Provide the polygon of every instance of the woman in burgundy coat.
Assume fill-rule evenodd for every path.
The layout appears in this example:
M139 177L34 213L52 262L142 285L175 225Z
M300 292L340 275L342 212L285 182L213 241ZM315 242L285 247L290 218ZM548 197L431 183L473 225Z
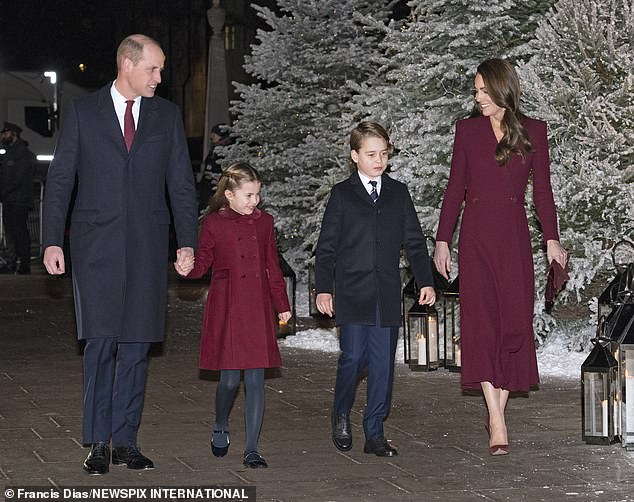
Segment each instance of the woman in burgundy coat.
M531 243L524 205L526 186L531 175L533 182L533 200L541 224L549 262L555 260L563 266L568 257L559 243L556 210L551 187L546 123L526 117L519 111L520 93L519 79L512 65L502 59L488 59L478 67L475 79L475 108L473 117L457 122L450 176L441 211L434 262L439 271L447 277L450 267L449 245L461 207L465 202L459 241L462 363L462 386L466 389L482 389L489 413L485 428L489 433L489 451L491 455L508 454L508 438L504 415L509 391L527 391L531 385L539 383L533 329L534 277Z
M211 267L212 277L205 309L200 349L200 368L208 370L220 370L220 379L216 392L216 421L211 441L212 453L220 458L227 453L229 445L228 418L240 380L240 370L244 370L246 398L245 407L246 442L244 453L244 465L253 468L268 466L256 449L264 412L264 369L282 365L277 343L273 312L277 312L280 319L285 322L291 318L290 307L275 245L273 217L257 208L261 183L258 173L249 165L242 163L233 165L223 172L200 231L198 253L188 278L200 278Z

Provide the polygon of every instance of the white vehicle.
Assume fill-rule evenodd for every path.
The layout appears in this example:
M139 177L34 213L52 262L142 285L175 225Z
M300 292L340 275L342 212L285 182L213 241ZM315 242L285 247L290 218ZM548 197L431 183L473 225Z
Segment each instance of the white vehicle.
M0 71L0 127L5 120L15 124L23 129L21 136L29 145L29 149L34 153L39 161L47 164L52 158L59 130L59 121L63 114L65 107L73 98L86 95L89 91L69 82L59 82L55 71L38 72Z

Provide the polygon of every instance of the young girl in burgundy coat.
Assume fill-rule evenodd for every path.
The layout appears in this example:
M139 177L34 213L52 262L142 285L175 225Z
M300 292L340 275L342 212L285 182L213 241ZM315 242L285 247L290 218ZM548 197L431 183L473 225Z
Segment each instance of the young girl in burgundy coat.
M261 181L257 171L244 162L233 165L223 172L216 192L212 198L200 231L198 251L193 268L187 278L201 278L211 266L212 277L205 309L200 349L200 368L208 370L220 370L220 379L216 392L216 420L211 442L212 453L219 458L226 455L230 443L228 420L240 380L240 371L244 369L246 443L244 453L244 465L251 468L266 468L267 464L256 448L263 418L264 404L264 369L282 366L275 331L273 310L277 312L280 320L287 322L291 316L289 303L276 249L272 216L258 209Z

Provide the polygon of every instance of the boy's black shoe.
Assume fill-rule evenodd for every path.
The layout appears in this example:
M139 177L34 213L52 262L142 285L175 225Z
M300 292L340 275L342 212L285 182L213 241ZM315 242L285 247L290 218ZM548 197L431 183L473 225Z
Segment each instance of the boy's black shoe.
M349 415L335 415L334 412L331 416L332 430L332 440L337 449L344 451L349 451L352 447L352 441L351 426L349 418Z
M388 457L397 456L398 454L397 450L389 445L385 437L381 436L375 438L367 439L364 446L364 453L373 454L383 457Z
M117 465L126 464L128 469L142 470L145 469L153 469L154 465L152 461L141 453L137 445L130 445L122 447L113 447L112 456L112 464Z

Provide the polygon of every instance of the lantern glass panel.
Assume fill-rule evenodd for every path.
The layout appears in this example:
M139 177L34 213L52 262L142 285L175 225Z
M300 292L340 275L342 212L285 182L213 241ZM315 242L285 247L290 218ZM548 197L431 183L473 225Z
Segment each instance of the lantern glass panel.
M439 368L439 343L438 316L436 311L433 307L423 306L415 304L408 313L409 362L410 368L414 370L432 370Z
M610 402L610 392L609 377L608 373L590 372L584 372L584 436L589 437L607 437L610 435L608 406Z
M622 365L621 382L621 438L623 446L630 447L634 447L634 347L625 350L622 346L621 351L624 364Z

